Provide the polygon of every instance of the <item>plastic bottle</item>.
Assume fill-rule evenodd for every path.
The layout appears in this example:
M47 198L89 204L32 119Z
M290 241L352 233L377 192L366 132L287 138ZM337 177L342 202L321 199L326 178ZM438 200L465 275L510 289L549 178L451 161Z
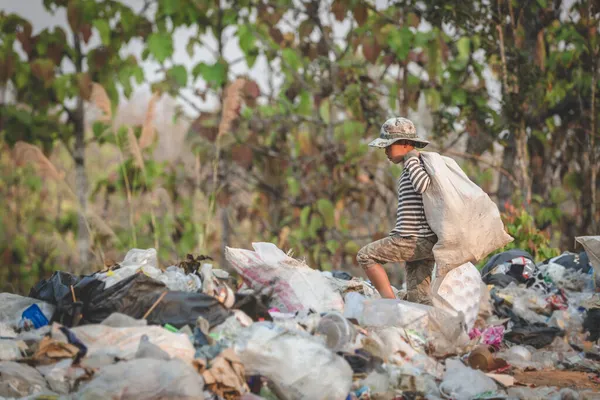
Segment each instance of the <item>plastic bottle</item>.
M316 334L322 335L326 337L326 345L335 352L340 351L353 342L356 336L356 331L351 323L341 314L337 312L331 312L322 317L317 326L316 330Z

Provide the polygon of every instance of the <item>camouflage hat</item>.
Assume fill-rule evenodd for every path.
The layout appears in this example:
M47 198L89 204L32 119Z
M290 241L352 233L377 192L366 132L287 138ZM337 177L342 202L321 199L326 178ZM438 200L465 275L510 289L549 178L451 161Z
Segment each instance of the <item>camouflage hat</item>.
M414 124L408 119L400 117L396 117L387 120L382 126L380 132L380 137L372 141L368 146L383 148L387 147L400 140L404 140L413 142L415 147L419 148L423 148L429 144L429 141L422 139L417 136L416 130Z

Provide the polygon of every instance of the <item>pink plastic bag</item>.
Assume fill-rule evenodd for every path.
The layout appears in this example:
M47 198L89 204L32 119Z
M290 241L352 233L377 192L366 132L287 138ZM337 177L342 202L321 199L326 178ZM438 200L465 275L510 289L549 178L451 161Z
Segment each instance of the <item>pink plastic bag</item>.
M329 311L343 311L344 304L341 295L332 289L327 280L320 272L312 269L303 262L293 259L271 243L253 243L254 251L242 249L226 248L226 257L228 262L242 277L247 285L255 289L260 289L267 287L273 287L273 297L270 306L278 309L284 313L313 310L319 313Z

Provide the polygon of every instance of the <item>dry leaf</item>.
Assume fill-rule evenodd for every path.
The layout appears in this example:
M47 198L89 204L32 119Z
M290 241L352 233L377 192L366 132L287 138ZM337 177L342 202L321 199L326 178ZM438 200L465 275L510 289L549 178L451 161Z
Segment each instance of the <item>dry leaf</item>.
M112 119L111 102L104 88L99 84L94 82L92 84L91 103L93 104L104 113L103 117L99 120L106 122L110 121Z
M368 16L368 12L367 7L361 4L360 4L356 6L355 6L352 11L355 19L359 26L362 26L366 21Z
M155 110L156 102L160 99L160 94L158 93L154 93L149 103L147 111L145 117L139 142L139 146L142 150L148 147L154 142L155 136L154 122L155 114Z

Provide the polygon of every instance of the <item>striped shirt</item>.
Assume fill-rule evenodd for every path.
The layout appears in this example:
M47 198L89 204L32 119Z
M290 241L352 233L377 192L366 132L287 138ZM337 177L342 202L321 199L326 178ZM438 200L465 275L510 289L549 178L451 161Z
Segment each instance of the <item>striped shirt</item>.
M390 235L399 235L405 237L427 237L435 235L426 220L423 203L422 195L429 186L430 182L430 178L426 171L420 158L412 157L404 162L404 169L400 177L398 184L398 204L396 224Z

